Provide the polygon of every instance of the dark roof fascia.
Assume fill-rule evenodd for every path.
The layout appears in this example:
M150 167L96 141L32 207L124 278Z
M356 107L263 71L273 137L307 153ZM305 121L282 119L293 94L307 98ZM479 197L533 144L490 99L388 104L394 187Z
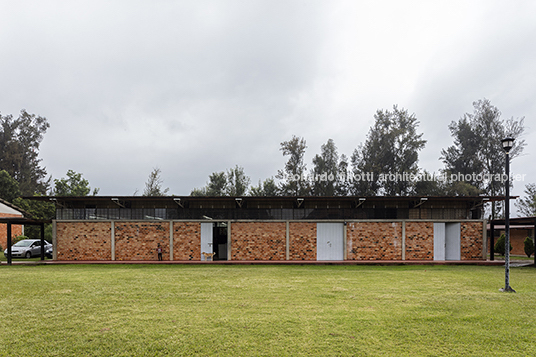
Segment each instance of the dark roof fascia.
M411 201L420 200L424 198L431 201L463 201L470 202L481 201L488 202L505 200L505 196L30 196L23 199L55 202L53 201L106 201L116 199L123 201L127 200L134 201L167 201L179 199L185 201L226 201L240 199L244 200L267 201L293 201L299 199L314 201L352 201L362 199L374 201ZM512 200L519 196L510 196Z
M4 224L8 224L8 223L12 224L21 225L38 225L46 223L51 223L52 221L53 220L38 219L34 219L22 217L0 217L0 223Z
M510 218L509 221L510 225L536 225L536 217L520 217L516 218ZM490 220L490 224L497 225L505 225L505 219L497 219L493 220Z

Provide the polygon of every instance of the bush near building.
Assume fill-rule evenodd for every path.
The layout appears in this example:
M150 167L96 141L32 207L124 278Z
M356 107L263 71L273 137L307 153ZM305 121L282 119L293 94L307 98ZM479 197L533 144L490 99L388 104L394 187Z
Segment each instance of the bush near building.
M497 254L504 256L505 254L505 243L506 237L505 239L505 234L502 234L495 244L494 249ZM511 252L513 248L511 244L510 245L510 250Z
M528 258L529 257L534 253L534 243L531 237L526 237L524 241L524 251Z

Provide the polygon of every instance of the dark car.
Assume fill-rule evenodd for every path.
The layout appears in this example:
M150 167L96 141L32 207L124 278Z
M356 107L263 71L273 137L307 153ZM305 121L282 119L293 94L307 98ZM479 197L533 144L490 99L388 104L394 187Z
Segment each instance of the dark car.
M53 248L51 245L50 247L46 249L45 253L45 257L49 259L53 259Z

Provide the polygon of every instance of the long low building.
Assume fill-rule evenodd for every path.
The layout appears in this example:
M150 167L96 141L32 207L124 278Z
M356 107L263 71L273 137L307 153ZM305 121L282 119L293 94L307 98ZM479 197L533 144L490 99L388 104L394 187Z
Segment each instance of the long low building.
M56 206L56 218L53 223L54 258L58 260L100 260L104 261L123 260L156 260L160 247L163 260L180 261L199 261L209 259L243 261L293 261L316 260L328 261L357 260L485 260L487 256L486 221L482 219L484 203L504 199L499 197L231 197L122 197L86 196L82 197L36 197L32 199L53 201Z

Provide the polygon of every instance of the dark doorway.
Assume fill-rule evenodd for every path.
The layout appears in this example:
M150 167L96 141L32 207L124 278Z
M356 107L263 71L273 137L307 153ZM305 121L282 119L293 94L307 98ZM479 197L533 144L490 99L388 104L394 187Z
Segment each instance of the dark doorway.
M227 249L228 245L227 238L228 227L226 222L218 222L214 224L213 233L213 248L215 255L215 260L228 260L227 253Z

